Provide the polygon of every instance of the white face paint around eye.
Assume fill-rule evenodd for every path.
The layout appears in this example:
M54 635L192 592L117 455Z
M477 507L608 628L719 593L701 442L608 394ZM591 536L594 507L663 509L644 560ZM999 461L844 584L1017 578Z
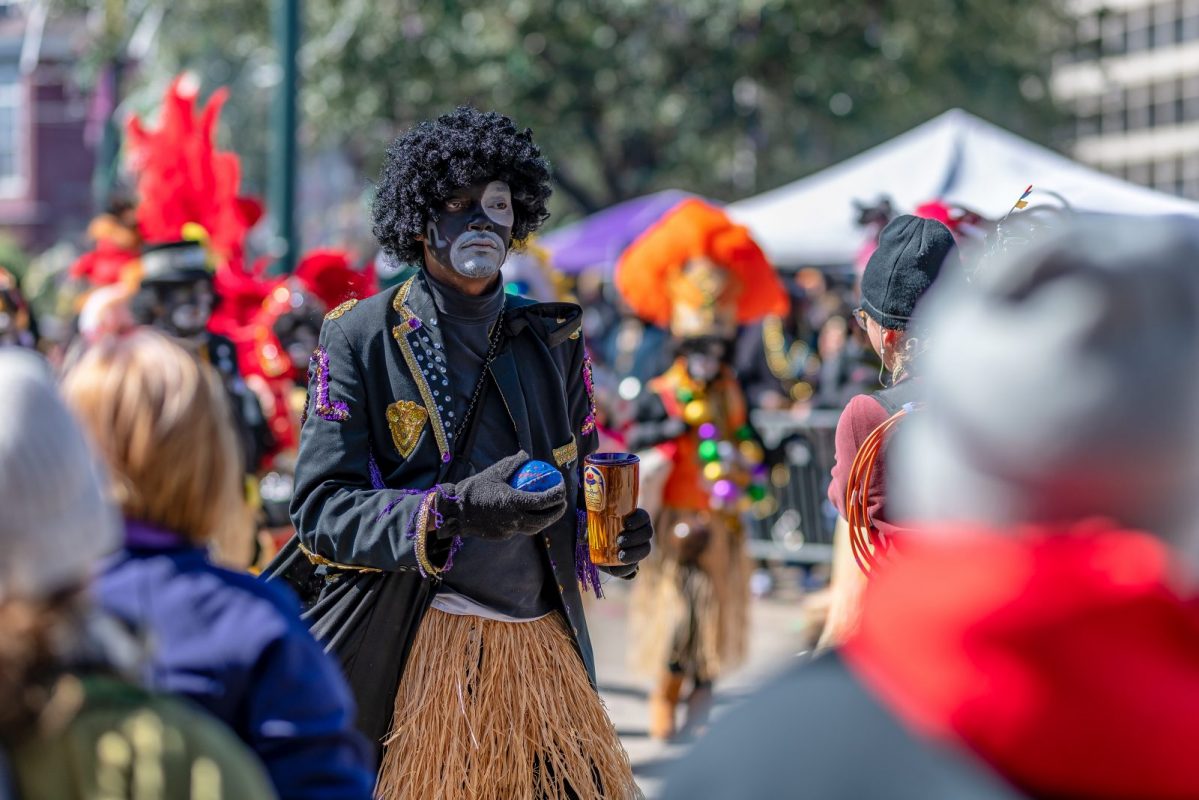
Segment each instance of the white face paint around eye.
M481 199L481 205L488 218L497 225L506 228L511 228L514 224L514 213L510 187L505 181L492 181L485 186Z

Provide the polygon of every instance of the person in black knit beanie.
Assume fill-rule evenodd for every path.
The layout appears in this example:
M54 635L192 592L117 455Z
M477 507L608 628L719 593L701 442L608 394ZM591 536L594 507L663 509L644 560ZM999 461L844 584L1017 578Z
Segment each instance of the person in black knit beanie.
M870 257L861 281L861 306L854 311L855 320L862 327L890 377L882 391L852 397L840 417L835 436L835 459L828 496L840 516L835 536L831 602L820 645L832 646L851 631L857 622L860 594L866 577L850 554L847 493L853 466L866 439L904 405L919 399L920 380L913 377L913 362L928 341L909 325L917 305L943 271L958 269L958 255L951 231L939 221L905 215L893 219L881 232L878 247ZM885 499L886 478L883 458L878 458L867 486L861 488L868 499L870 535L887 538L898 531L887 519Z

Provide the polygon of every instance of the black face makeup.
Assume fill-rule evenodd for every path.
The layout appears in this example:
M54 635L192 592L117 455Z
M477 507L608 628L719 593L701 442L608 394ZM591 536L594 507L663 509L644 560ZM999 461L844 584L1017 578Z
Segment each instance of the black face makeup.
M159 318L161 327L173 335L183 338L194 338L205 330L215 304L215 298L211 285L205 281L198 281L193 283L170 285L159 290L158 299L160 307Z
M426 228L425 246L438 263L468 278L487 278L497 273L505 260L511 241L511 232L515 222L510 189L507 183L502 181L491 181L462 188L447 198L438 211L438 219L429 221Z
M729 347L728 342L716 337L701 337L685 341L680 345L680 351L686 360L688 374L694 379L704 383L711 382L718 377L728 355Z
M295 370L302 373L306 370L312 354L319 342L319 331L324 317L314 306L310 299L294 312L282 315L276 322L273 329Z

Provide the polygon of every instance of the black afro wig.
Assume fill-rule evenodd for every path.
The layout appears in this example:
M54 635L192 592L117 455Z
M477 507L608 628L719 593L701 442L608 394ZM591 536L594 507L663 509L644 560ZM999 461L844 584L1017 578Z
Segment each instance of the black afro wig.
M373 204L373 233L384 250L406 264L422 264L423 246L415 237L424 234L428 220L437 218L437 208L456 189L489 180L502 180L510 185L516 222L511 235L517 243L539 228L549 216L546 204L551 193L549 166L533 141L530 129L519 131L511 119L496 112L481 112L469 107L459 107L455 112L419 124L396 139L388 149Z

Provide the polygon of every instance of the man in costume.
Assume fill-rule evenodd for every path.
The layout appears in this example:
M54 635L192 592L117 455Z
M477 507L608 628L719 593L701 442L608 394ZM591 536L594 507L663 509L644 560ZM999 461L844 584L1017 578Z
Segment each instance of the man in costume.
M677 359L642 395L629 439L632 449L657 448L667 471L656 528L663 533L653 559L646 566L635 590L633 610L638 665L652 671L659 680L650 697L650 736L667 739L676 733L675 710L685 682L690 681L687 728L701 726L707 714L714 678L744 657L748 624L748 564L740 515L766 497L763 450L749 424L745 395L730 364L737 327L788 310L788 297L771 265L745 228L733 224L723 212L698 200L685 200L625 251L617 268L616 285L632 309L644 320L670 329L676 339Z
M239 367L235 345L226 337L209 330L209 322L217 300L209 252L200 242L181 240L145 246L140 260L139 285L130 302L134 320L139 324L157 328L185 343L216 369L226 389L242 449L244 467L249 474L254 472L272 445L270 433L258 399L246 384Z
M578 467L597 441L589 362L580 333L581 309L567 303L537 303L504 292L500 269L509 250L547 218L549 171L530 134L502 115L462 108L402 134L388 151L374 205L374 233L388 254L423 269L399 287L328 313L312 360L307 417L302 430L292 512L298 535L267 572L302 590L313 630L341 660L358 699L360 728L383 749L377 796L384 798L626 798L637 794L626 755L594 689L594 668L579 587L600 588L596 569L588 560ZM620 543L624 565L609 572L629 578L650 549L650 517L641 510L627 517ZM563 480L543 491L515 490L508 482L530 458L553 464Z

